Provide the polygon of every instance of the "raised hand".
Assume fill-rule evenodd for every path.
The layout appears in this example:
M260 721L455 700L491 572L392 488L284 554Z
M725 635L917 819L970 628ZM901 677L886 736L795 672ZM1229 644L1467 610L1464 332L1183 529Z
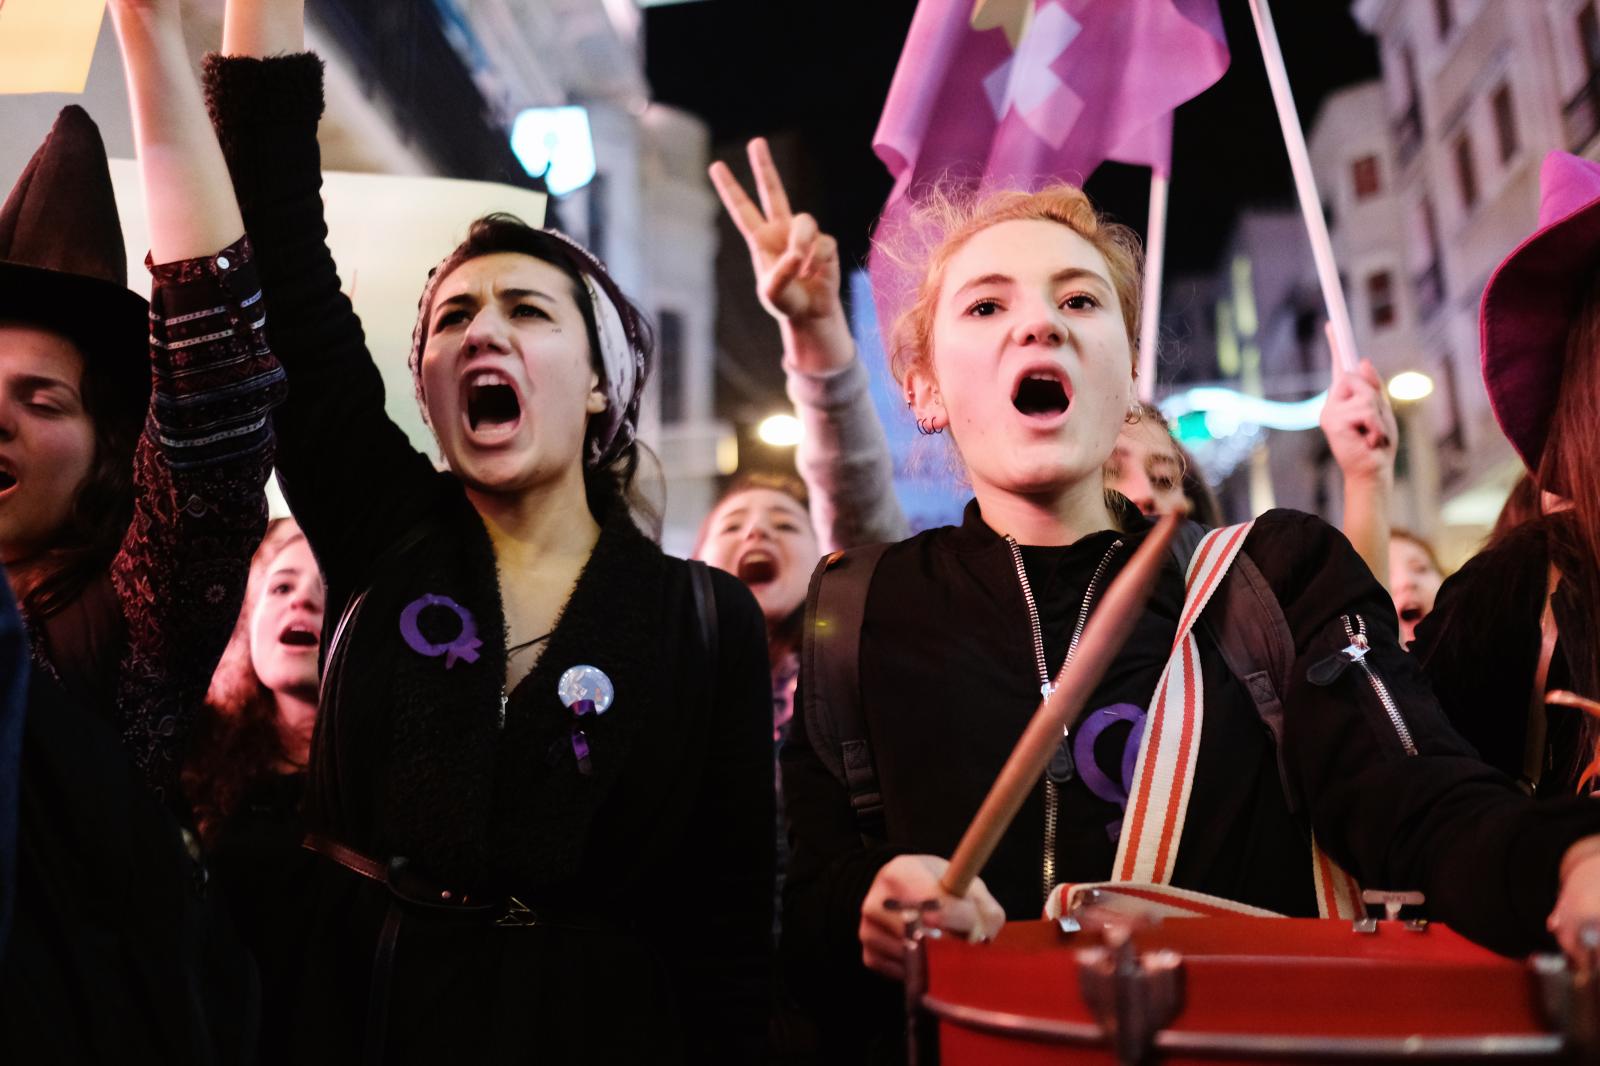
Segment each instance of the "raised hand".
M1346 479L1392 477L1398 437L1396 420L1381 379L1370 361L1363 360L1354 373L1337 373L1319 420L1331 451Z
M841 272L837 241L820 230L815 219L807 213L794 214L765 139L755 138L747 147L761 206L752 201L728 167L720 161L711 165L709 173L720 199L749 247L759 299L782 326L789 357L801 371L822 372L844 366L855 356L839 294Z

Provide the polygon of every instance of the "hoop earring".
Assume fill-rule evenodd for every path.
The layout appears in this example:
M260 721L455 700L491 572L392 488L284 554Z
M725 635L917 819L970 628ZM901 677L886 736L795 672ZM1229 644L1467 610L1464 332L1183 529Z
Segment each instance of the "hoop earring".
M930 436L943 433L945 428L944 426L934 424L931 418L917 418L916 423L919 434L926 436Z

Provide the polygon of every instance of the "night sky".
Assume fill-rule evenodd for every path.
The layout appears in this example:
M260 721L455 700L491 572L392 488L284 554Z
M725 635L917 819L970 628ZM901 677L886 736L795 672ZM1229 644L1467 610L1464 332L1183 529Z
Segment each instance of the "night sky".
M711 125L715 154L731 161L742 158L742 142L756 133L772 136L793 203L838 237L846 262L864 262L871 227L891 185L870 143L916 3L911 0L703 0L647 10L648 76L656 99L697 113ZM1219 0L1233 60L1223 80L1177 111L1168 222L1167 275L1211 270L1241 205L1293 205L1293 183L1246 0ZM1349 0L1276 0L1273 11L1303 126L1310 123L1327 92L1378 75L1376 47L1349 16ZM745 352L766 348L777 338L731 281L742 268L748 286L748 261L730 226L723 241L735 245L718 268L724 279L719 344L727 358L743 361ZM1148 169L1106 163L1092 176L1087 189L1101 209L1143 232L1147 213ZM746 399L755 404L766 390L781 400L781 375L764 354L750 366ZM724 412L738 419L740 405L723 403Z

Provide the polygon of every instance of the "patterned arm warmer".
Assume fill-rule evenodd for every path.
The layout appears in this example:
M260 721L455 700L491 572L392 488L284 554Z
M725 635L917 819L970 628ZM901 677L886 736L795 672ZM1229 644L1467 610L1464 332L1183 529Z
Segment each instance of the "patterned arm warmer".
M127 625L128 646L119 674L118 699L124 742L149 785L164 795L175 786L185 739L208 689L211 674L232 632L242 604L250 560L266 526L265 481L272 467L271 409L286 395L285 376L266 344L264 310L249 241L245 237L212 256L153 267L150 347L155 395L135 454L135 515L112 568L112 578Z

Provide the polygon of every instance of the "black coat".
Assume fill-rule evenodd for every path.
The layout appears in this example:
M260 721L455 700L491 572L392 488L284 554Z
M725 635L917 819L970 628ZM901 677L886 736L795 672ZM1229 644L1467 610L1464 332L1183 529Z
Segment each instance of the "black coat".
M398 858L431 889L491 902L513 895L542 916L540 926L505 929L483 920L406 909L392 968L386 1040L390 1061L600 1061L741 1060L757 1053L765 1032L773 874L770 694L763 621L752 595L731 575L714 572L718 647L704 648L687 562L663 555L615 501L601 517L601 536L534 670L506 695L506 639L495 556L485 527L454 476L436 471L384 414L382 384L324 242L316 126L321 111L320 64L312 56L260 61L211 58L206 71L211 104L246 219L254 232L273 319L269 327L292 388L275 421L283 489L325 573L334 631L341 606L366 591L327 665L308 783L307 827L383 861ZM306 964L298 984L267 991L268 1025L288 1025L297 1062L356 1060L365 1036L375 945L392 901L386 888L324 861L309 884ZM422 652L401 633L404 610L425 595L449 597L472 620L482 646L458 661ZM615 683L615 704L585 725L594 772L580 774L570 739L574 718L556 695L559 675L579 663L598 667ZM458 617L435 605L419 617L424 637L440 644L461 634Z
M1433 610L1419 625L1411 651L1419 659L1452 723L1490 765L1513 777L1524 777L1524 753L1530 702L1542 639L1540 619L1545 604L1552 551L1563 576L1554 595L1553 609L1559 635L1548 670L1546 690L1571 689L1592 699L1600 697L1600 641L1594 609L1580 590L1596 563L1585 564L1571 548L1571 518L1558 515L1529 522L1482 551L1442 584ZM1594 752L1581 750L1583 712L1553 705L1546 708L1547 730L1538 794L1545 799L1570 794Z
M1532 804L1508 779L1482 764L1446 722L1414 661L1398 647L1393 605L1342 535L1313 516L1278 510L1260 517L1243 547L1275 592L1294 638L1296 659L1285 704L1284 758L1302 811L1291 813L1277 770L1275 747L1241 683L1228 673L1205 626L1198 629L1205 686L1205 715L1190 805L1172 883L1293 915L1315 915L1308 832L1367 887L1423 890L1433 916L1502 951L1524 952L1547 944L1543 921L1555 900L1559 858L1573 841L1600 830L1600 806L1588 803ZM887 550L868 591L861 643L861 699L882 787L888 842L877 849L862 846L845 791L816 757L799 713L782 758L793 849L784 901L784 949L797 991L825 991L824 1018L848 1019L853 1001L877 1004L833 1032L845 1044L892 1031L895 1008L891 991L864 974L856 934L861 903L878 869L896 853L950 854L1038 703L1038 678L1025 603L1009 548L984 522L974 502L960 527L928 531ZM1182 597L1181 576L1170 561L1129 643L1087 707L1148 698L1158 661L1166 659ZM1025 805L981 876L1010 917L1027 920L1041 913L1042 784ZM1082 831L1105 820L1101 802L1082 789L1065 791L1057 841L1063 881L1107 879L1115 846ZM1052 671L1060 664L1064 635L1051 636L1049 618L1075 615L1089 576L1114 535L1102 532L1058 553L1058 580L1047 586L1034 578ZM1341 617L1361 615L1373 646L1368 658L1398 704L1420 754L1407 756L1395 728L1362 672L1351 668L1326 688L1307 681L1307 669L1349 643ZM1125 563L1148 524L1133 516L1108 577Z

